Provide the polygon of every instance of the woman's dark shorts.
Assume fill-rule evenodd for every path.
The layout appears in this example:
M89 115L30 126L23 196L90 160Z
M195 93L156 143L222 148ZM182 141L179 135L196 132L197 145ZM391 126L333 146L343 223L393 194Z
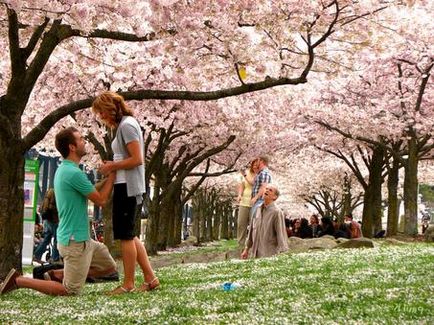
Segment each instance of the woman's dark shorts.
M112 218L113 224L113 229L114 239L127 240L132 240L136 235L135 224L136 226L136 197L127 197L127 187L125 182L120 184L115 184L114 186Z

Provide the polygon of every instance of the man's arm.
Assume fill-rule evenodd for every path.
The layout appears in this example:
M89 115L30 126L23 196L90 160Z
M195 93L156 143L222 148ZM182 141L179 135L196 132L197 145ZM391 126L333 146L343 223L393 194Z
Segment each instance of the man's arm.
M262 198L263 194L264 196L266 186L270 182L264 181L261 185L259 190L257 194L251 199L251 205L254 205L259 198Z
M112 190L116 175L117 174L113 172L108 175L100 189L96 190L88 195L87 198L97 205L103 207L107 202L110 196Z

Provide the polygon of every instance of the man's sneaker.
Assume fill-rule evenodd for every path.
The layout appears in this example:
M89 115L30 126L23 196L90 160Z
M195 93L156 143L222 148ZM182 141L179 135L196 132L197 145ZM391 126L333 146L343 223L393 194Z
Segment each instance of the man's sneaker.
M18 289L16 282L16 278L20 276L20 275L14 268L12 269L11 269L4 281L0 287L0 294L5 294L16 289Z

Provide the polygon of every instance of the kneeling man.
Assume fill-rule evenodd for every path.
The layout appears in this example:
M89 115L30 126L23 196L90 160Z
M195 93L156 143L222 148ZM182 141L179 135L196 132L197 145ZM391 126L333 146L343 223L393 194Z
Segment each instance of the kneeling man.
M109 198L115 178L115 173L110 174L98 192L79 167L80 160L86 153L86 142L77 129L70 127L61 131L56 135L55 144L64 159L55 174L54 187L57 208L59 213L59 224L57 232L58 248L64 262L64 270L51 271L51 280L42 280L23 277L14 268L10 271L0 288L0 295L19 288L30 288L46 294L55 295L70 295L79 293L85 282L87 276L96 277L110 275L116 271L116 264L105 245L90 238L89 223L87 209L87 198L97 205L104 206Z

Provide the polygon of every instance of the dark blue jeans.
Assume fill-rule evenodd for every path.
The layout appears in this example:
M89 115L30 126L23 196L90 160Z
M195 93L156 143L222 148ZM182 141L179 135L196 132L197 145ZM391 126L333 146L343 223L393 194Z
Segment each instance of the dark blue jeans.
M51 259L55 261L59 260L59 253L57 247L57 237L56 233L58 225L54 223L47 220L44 220L43 229L44 227L43 238L34 252L34 256L35 258L40 260L42 257L43 253L47 250L47 246L51 243L52 239L54 239L53 242L51 255Z

